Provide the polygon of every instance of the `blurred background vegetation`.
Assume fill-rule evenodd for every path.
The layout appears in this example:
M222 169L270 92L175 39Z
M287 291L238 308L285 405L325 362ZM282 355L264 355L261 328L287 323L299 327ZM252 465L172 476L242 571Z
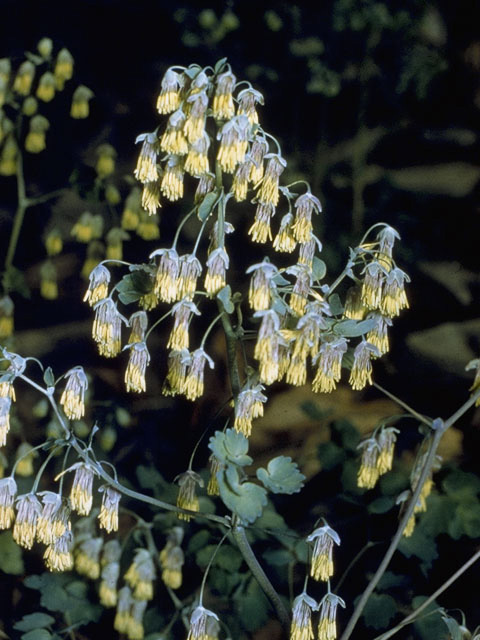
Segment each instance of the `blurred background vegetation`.
M74 241L69 232L83 211L105 213L111 225L119 214L105 205L104 193L95 188L96 148L107 142L118 154L112 182L124 199L128 195L137 152L135 137L158 126L154 105L163 73L171 65L210 64L226 56L238 78L246 78L266 96L261 123L278 137L289 164L286 182L305 177L324 206L316 228L331 279L342 269L348 250L371 224L384 220L402 235L396 261L413 279L408 291L411 308L393 326L390 353L375 365L375 379L424 414L446 416L464 401L472 376L463 367L480 352L479 275L479 213L480 9L477 2L419 1L328 0L311 9L301 2L195 2L84 0L72 5L5 0L0 5L0 55L19 59L45 35L74 55L76 78L94 91L89 120L71 121L61 97L50 109L46 151L26 160L27 189L32 197L62 187L61 197L28 210L14 263L25 279L12 296L15 303L15 350L39 358L59 374L81 363L95 382L90 415L117 440L112 460L134 485L139 465L158 467L168 483L185 467L197 438L218 407L218 389L228 394L221 365L208 377L206 395L194 405L160 396L166 365L165 336L152 339L146 395L131 397L123 393L123 364L99 359L90 336L92 313L82 301L86 283L80 277L86 247ZM270 390L265 419L255 424L252 445L259 462L272 449L295 457L310 479L303 493L276 504L292 530L307 534L317 516L327 513L342 537L339 575L369 539L379 543L363 555L340 594L351 605L396 526L392 497L406 486L414 448L420 440L415 424L402 424L398 467L372 496L354 488L356 448L360 435L373 429L381 418L399 412L374 389L360 395L345 389L325 398L278 385ZM367 624L378 624L378 612L387 610L386 625L410 605L412 595L427 595L469 555L480 533L478 454L480 416L478 411L451 432L442 452L446 464L438 475L437 491L410 548L397 555ZM40 441L48 420L35 396L20 388L13 443ZM54 221L64 237L64 250L54 259L58 275L59 299L43 300L38 289L46 250L41 240ZM440 600L444 606L464 608L471 628L480 623L476 598L480 585L475 570ZM6 251L16 199L14 178L0 177L0 255ZM26 595L20 581L24 569L1 584L1 601L17 604L20 618L32 606L33 590ZM242 245L232 248L233 277L241 289L246 266L260 256L257 249ZM126 260L142 261L160 242L146 242L133 234L123 248ZM173 204L161 210L160 244L169 242L181 211ZM438 627L418 625L404 637L442 637ZM41 561L25 553L26 573L41 572ZM99 638L104 627L86 627L86 637ZM250 223L238 213L237 224L246 234ZM222 357L223 342L219 334L215 347L217 359ZM278 582L284 580L282 562L277 556ZM189 247L187 226L183 249ZM257 624L265 629L268 615ZM145 489L153 481L144 476Z

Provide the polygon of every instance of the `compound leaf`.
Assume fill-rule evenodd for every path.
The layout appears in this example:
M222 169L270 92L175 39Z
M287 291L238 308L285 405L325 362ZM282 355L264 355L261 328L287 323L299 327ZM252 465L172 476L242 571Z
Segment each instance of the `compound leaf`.
M14 625L14 629L22 631L29 631L43 628L48 626L55 622L55 619L51 616L44 613L38 612L36 613L28 614L24 616L21 620Z
M226 285L217 293L217 297L221 302L226 313L230 314L233 313L235 307L234 306L231 300L231 289L230 285Z
M199 206L197 214L199 219L203 222L209 216L214 205L217 200L217 192L216 191L207 193Z
M269 461L267 469L259 468L256 473L258 479L262 482L265 487L274 493L279 493L292 494L300 491L304 483L305 477L299 470L297 465L290 457L282 456L278 456Z
M397 609L395 601L392 597L386 594L382 594L372 593L366 604L363 614L366 626L376 629L382 629L386 628L396 613Z
M221 497L224 503L230 510L236 514L243 523L252 523L261 515L263 508L267 503L266 492L264 488L250 482L240 482L238 470L236 466L230 465L218 475L218 481Z
M214 436L210 438L208 446L217 458L225 464L229 463L233 463L239 466L245 466L252 463L252 458L247 455L248 449L248 439L242 434L237 432L233 429L228 429L224 432L216 431Z
M0 570L7 574L20 575L24 573L24 565L21 548L14 541L10 532L6 531L0 534Z

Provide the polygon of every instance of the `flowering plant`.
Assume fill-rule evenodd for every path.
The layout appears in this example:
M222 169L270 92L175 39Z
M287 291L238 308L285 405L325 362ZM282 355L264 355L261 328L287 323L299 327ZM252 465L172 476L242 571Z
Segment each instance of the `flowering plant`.
M293 598L299 576L291 576L292 616L252 548L256 525L274 514L271 503L274 496L299 494L306 478L292 457L279 454L262 466L248 453L256 419L263 415L272 385L281 381L290 386L310 385L314 394L334 393L342 378L357 392L374 383L374 365L389 349L388 331L396 318L408 305L405 286L410 280L394 260L398 232L384 222L373 225L349 252L342 271L329 282L314 218L321 215L321 204L304 179L281 184L287 164L277 139L264 128L258 112L265 99L245 80L239 82L225 58L212 67L171 67L165 72L156 106L161 119L155 131L139 135L140 151L134 175L142 186L133 186L126 200L120 227L112 227L105 236L111 249L102 260L91 250L89 283L83 299L94 311L92 335L101 356L111 359L128 352L124 378L127 393L142 394L148 389L149 372L165 351L168 365L161 394L196 402L205 394L211 369L223 365L211 342L219 327L224 334L229 390L216 409L224 428L206 428L208 447L199 437L186 469L176 476L177 495L157 489L164 480L155 472L145 484L155 495L137 492L119 478L114 458L105 460L96 443L105 427L100 423L83 435L74 429L77 421L90 419L92 399L88 375L80 363L56 379L52 369L6 345L2 349L4 368L0 381L0 444L9 444L11 410L23 381L45 397L58 430L39 445L18 450L10 475L0 481L0 528L12 530L14 543L29 550L36 540L45 546L43 557L49 572L74 571L98 583L98 597L103 608L117 608L112 626L131 640L142 640L150 611L160 612L152 624L157 634L178 633L183 620L190 640L218 639L225 623L228 635L242 609L242 601L261 599L260 586L292 640L314 638L312 615L318 611L318 640L336 639L338 607L352 607L338 595L343 578L332 587L341 539L330 516L311 523L310 533L296 537L296 545L282 541L293 569L306 574L302 590ZM412 470L410 487L398 496L401 517L387 552L349 617L341 622L344 640L350 635L402 538L413 536L418 515L425 511L438 463L437 448L444 433L480 398L476 381L472 395L449 420L432 420L394 399L424 425L424 438ZM399 429L383 422L359 446L362 455L357 477L358 488L371 490L392 468ZM237 289L231 276L232 251L245 241L244 230L258 257L246 270L248 285ZM157 246L141 261L124 261L121 246L127 231L136 231ZM71 231L78 240L94 246L103 232L103 219L84 212ZM177 221L172 242L159 243L159 218L176 202L188 202L188 212ZM27 492L19 495L15 477L38 450L48 452ZM208 585L217 568L225 569L225 599L235 603L223 622L221 598ZM96 171L100 182L112 173L115 153L105 144L100 150ZM186 553L197 553L197 562L204 570L201 582L182 579ZM19 68L12 90L29 97L34 72ZM37 491L48 466L56 469L57 490ZM170 333L160 348L153 343L156 329L170 318ZM50 99L53 75L39 82L37 96ZM138 500L157 512L148 519L130 508ZM209 453L209 478L197 462L202 445ZM182 233L187 227L194 239L190 251L181 252ZM152 607L161 588L169 595L172 605ZM427 607L423 604L382 638L388 637ZM127 534L120 525L122 514L134 523ZM44 592L49 580L26 584ZM69 492L64 492L64 479L74 470ZM3 318L13 318L5 295ZM28 134L24 144L28 152L35 147ZM197 521L204 522L213 530L194 528ZM44 379L39 383L34 369L39 365ZM255 630L244 616L243 630ZM4 321L4 334L11 333L12 325ZM85 114L77 105L71 115ZM292 534L287 527L276 538ZM89 620L101 615L97 606ZM9 268L17 241L9 253Z

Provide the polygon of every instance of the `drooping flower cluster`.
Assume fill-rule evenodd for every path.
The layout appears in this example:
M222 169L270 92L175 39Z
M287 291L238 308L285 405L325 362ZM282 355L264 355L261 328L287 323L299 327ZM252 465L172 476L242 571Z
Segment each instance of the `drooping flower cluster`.
M391 227L384 226L377 236L376 242L367 246L360 246L354 251L346 273L360 283L349 289L345 304L332 303L331 288L318 284L323 276L324 268L314 252L322 246L313 235L311 217L312 211L321 211L320 203L308 192L295 200L296 219L289 213L282 220L279 233L274 242L275 249L290 253L299 245L298 263L283 270L268 261L251 266L246 272L251 274L249 294L249 302L257 317L261 319L254 355L259 363L259 380L266 384L286 378L287 383L298 386L306 383L309 358L314 371L312 389L316 392L332 392L340 380L343 358L349 348L352 337L363 336L354 349L349 382L354 390L360 390L372 382L372 360L386 353L389 349L387 330L392 325L392 318L408 305L403 284L408 277L393 264L392 253L393 244L398 235ZM358 279L353 272L355 266L364 264L364 268ZM294 277L293 283L287 280L288 275Z
M313 612L320 611L317 634L318 640L335 640L337 636L336 619L338 605L345 607L345 603L341 598L330 591L330 579L334 573L333 568L332 553L333 543L340 545L340 539L337 533L326 522L323 526L315 529L307 538L307 542L314 544L311 560L310 575L316 580L327 582L327 592L318 603L306 593L306 582L303 592L294 599L292 610L292 620L290 630L290 640L313 640L315 636L312 620Z
M357 483L360 488L371 489L375 486L379 477L389 471L392 467L395 443L398 430L392 427L386 427L382 426L373 436L361 442L359 446L362 450L361 463L358 473Z
M184 554L181 545L183 539L184 531L181 527L174 527L170 532L165 546L159 554L159 559L162 570L162 579L165 585L173 589L178 589L182 583L182 569L184 562Z

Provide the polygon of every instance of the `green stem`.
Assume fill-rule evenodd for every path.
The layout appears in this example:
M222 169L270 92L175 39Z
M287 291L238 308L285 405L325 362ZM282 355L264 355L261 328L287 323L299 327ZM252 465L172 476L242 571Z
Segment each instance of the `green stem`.
M27 201L27 206L35 206L46 202L51 199L55 198L59 196L66 191L64 188L61 188L34 198L29 198Z
M23 158L21 153L19 151L17 158L17 171L16 175L17 179L17 194L18 202L8 246L5 261L5 270L8 270L12 265L21 229L26 211L29 205L28 198L27 200L23 168Z
M403 401L399 398L378 384L374 382L372 385L378 389L397 404L407 410L410 415L417 419L424 424L430 427L432 425L432 421L416 411Z
M15 472L18 465L22 460L30 455L35 451L39 450L45 446L46 442L44 442L39 445L33 447L27 451L16 460L13 466L10 476L14 479Z
M205 570L202 580L200 589L199 602L199 606L203 606L203 595L207 577L210 569L217 554L223 543L230 532L228 529L227 532L223 535L211 557Z
M327 296L328 295L329 297L332 293L343 280L355 264L354 260L349 259L345 267L338 277L336 279L329 288Z
M199 349L203 349L208 336L213 329L215 325L225 312L223 311L218 314L210 324L207 329L203 337Z
M232 529L232 533L236 543L244 559L252 573L265 593L271 601L274 607L278 617L284 628L287 632L290 627L290 616L282 601L258 561L250 545L246 536L244 527L237 524Z
M197 207L195 207L189 212L188 212L179 224L176 231L172 245L172 249L176 250L176 245L178 241L180 234L181 230L185 224L193 214L196 211Z
M206 519L223 525L229 527L230 523L228 519L214 514L205 514L180 508L176 506L147 495L129 489L121 484L106 472L100 464L92 460L87 450L82 447L68 428L60 413L53 397L45 389L22 374L18 376L47 397L55 413L57 419L65 432L67 441L77 453L81 459L90 464L95 470L97 474L111 486L123 494L134 499L144 502L168 511L190 515L196 517L202 517Z
M357 554L349 564L343 573L339 581L335 586L334 592L338 592L340 589L346 578L349 574L351 570L367 550L381 543L377 542L368 541Z
M436 459L436 452L441 439L446 430L452 426L462 415L472 407L480 396L480 390L474 394L446 421L437 420L432 423L433 434L418 483L409 502L395 534L377 570L360 598L340 640L348 640L354 629L356 624L362 613L368 600L389 564L391 559L399 544L408 521L413 514L421 492L426 481L430 474Z
M147 340L152 331L164 320L172 313L172 309L170 309L167 313L162 316L150 327L145 336L144 340L145 344Z
M415 610L394 627L388 631L376 637L374 640L386 640L396 634L400 629L414 621L423 610L427 607L440 595L447 589L471 566L480 558L480 549L466 562L444 583Z
M236 332L233 328L228 314L224 313L221 316L222 325L225 333L227 352L227 362L230 378L232 392L235 402L241 390L241 386L236 353L238 337ZM222 311L220 301L218 301L219 310Z
M65 471L67 462L71 447L71 445L67 445L62 464L62 472L60 479L58 494L62 495L63 489L64 478L65 476L63 473Z
M55 453L56 453L57 447L53 447L52 451L49 454L39 469L36 475L33 486L31 490L31 493L35 494L38 488L38 486L44 471L49 462Z

